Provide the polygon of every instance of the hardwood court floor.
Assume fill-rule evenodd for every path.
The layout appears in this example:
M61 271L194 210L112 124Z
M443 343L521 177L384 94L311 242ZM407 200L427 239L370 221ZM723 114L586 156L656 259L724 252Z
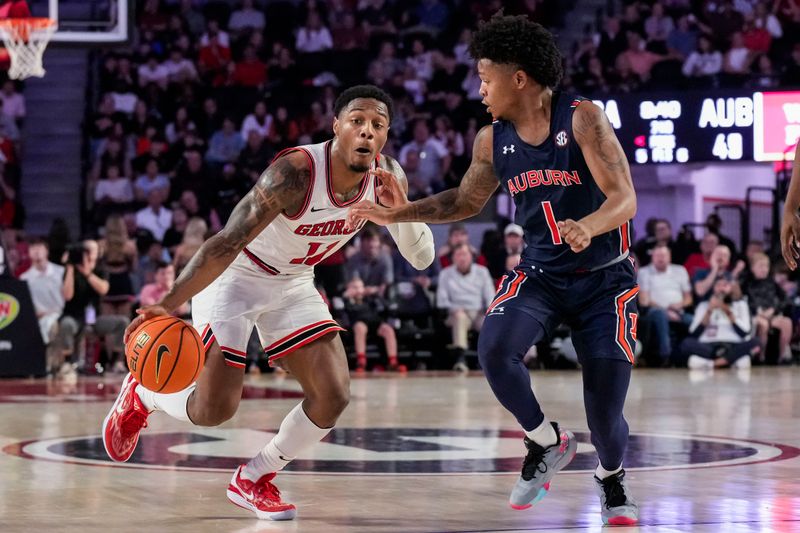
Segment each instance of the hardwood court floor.
M534 372L534 387L549 416L577 432L581 444L575 461L555 478L549 496L528 511L511 511L506 501L524 453L516 422L496 402L482 375L423 374L352 379L353 399L335 431L276 478L285 498L299 506L295 522L262 522L228 502L224 493L233 469L265 444L285 413L299 400L295 381L268 376L249 378L238 416L219 428L194 428L161 414L153 415L130 464L112 468L96 435L122 379L82 379L74 386L52 381L0 381L0 532L257 532L372 532L601 531L599 506L590 477L596 461L586 432L579 372ZM800 368L758 368L748 372L724 371L700 375L681 370L635 370L626 412L632 435L626 460L629 482L642 507L641 531L688 532L800 531Z

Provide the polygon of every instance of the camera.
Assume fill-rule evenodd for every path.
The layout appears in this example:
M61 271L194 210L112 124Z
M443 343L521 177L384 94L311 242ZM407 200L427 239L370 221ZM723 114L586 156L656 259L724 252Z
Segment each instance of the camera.
M84 264L83 263L86 250L82 243L80 244L70 245L67 250L68 251L67 264L78 265Z
M731 295L730 294L726 294L723 298L722 300L725 305L729 305L732 303L733 299Z

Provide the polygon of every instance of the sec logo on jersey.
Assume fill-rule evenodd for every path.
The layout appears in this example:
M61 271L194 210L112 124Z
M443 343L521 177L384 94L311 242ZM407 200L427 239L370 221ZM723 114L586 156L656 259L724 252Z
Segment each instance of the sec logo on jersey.
M560 148L566 147L569 141L569 136L565 130L561 130L554 136L556 146Z

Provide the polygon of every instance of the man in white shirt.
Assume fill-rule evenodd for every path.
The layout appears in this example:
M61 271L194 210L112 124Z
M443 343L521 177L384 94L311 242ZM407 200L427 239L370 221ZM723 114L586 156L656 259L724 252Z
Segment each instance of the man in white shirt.
M157 241L162 241L166 232L170 228L172 221L172 212L163 206L164 198L162 191L158 190L153 190L148 194L147 199L148 205L136 213L136 222L137 228L145 229L149 230Z
M670 323L680 324L692 318L685 316L685 309L692 304L691 284L686 270L682 265L671 264L671 251L666 245L659 245L652 250L651 264L639 270L639 283L640 287L639 302L640 306L648 308L647 313L641 318L645 331L657 338L658 354L662 363L667 365L672 352Z
M725 278L719 278L714 284L712 297L698 305L690 329L691 336L684 340L680 349L686 357L689 369L709 369L732 366L739 368L749 368L751 364L751 356L760 350L759 340L751 336L751 316L747 302L737 295L733 295L733 283Z
M44 240L34 240L29 245L29 254L31 261L31 266L28 270L21 274L20 279L27 282L30 290L43 341L47 346L55 339L58 329L58 321L63 311L65 303L64 267L48 261L48 246ZM57 354L48 349L48 372L55 371L61 362L54 359Z
M15 120L19 121L25 118L26 114L25 100L23 95L17 92L15 85L13 80L8 80L4 82L0 95L0 99L3 103L2 108L4 114L9 116Z
M484 314L495 295L495 286L487 268L473 262L473 256L468 243L462 243L453 248L453 264L440 272L437 293L437 307L448 311L447 323L452 329L452 344L456 352L455 370L464 371L468 370L464 356L464 353L468 347L468 333L470 329L479 331L483 323Z
M327 27L323 25L319 14L315 11L309 12L306 24L298 30L296 38L296 48L299 53L315 53L330 50L333 46L333 42L331 34Z
M265 19L263 13L255 9L253 0L243 0L241 8L233 12L228 23L228 27L231 32L239 32L246 29L253 29L261 32L265 26Z

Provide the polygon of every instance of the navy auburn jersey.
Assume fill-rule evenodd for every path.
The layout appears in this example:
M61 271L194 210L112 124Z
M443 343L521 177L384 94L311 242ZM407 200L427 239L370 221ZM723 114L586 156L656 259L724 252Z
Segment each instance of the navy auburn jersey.
M545 268L552 272L577 272L597 269L612 263L628 253L631 238L629 221L616 229L593 238L588 248L576 254L561 238L556 222L571 219L577 221L597 210L606 198L594 180L580 148L574 140L572 124L573 111L586 99L555 90L552 97L550 133L542 144L535 146L526 143L518 135L512 123L501 120L493 121L493 159L494 169L502 187L510 194L516 205L515 222L524 228L527 247L522 256L521 267L535 266Z

